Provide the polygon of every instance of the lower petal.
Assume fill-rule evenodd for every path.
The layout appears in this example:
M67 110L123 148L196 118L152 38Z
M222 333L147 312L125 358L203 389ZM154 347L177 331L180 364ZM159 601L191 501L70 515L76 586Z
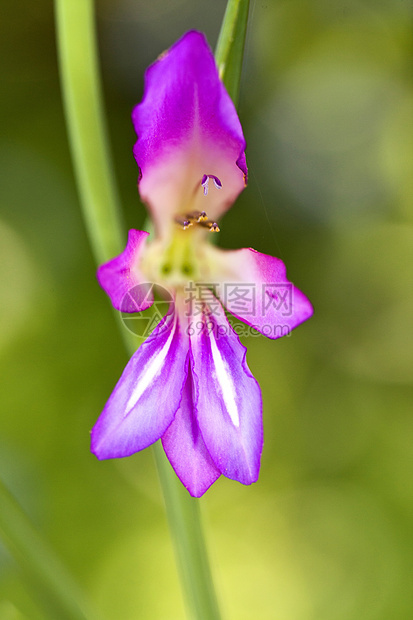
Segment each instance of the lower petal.
M190 340L193 359L194 397L197 418L205 444L216 466L226 477L237 480L244 484L250 484L258 479L263 442L261 393L258 383L252 375L246 363L246 350L227 321L221 306L214 308L214 313L204 317L204 327L191 335Z
M181 403L173 421L161 439L166 454L179 479L193 497L201 497L206 491L217 479L222 474L216 467L204 443L193 409L192 379L189 373L183 392Z
M160 438L172 421L180 403L187 373L188 339L181 329L176 315L168 314L158 325L151 335L140 347L130 360L92 431L91 451L100 459L125 457L145 448Z

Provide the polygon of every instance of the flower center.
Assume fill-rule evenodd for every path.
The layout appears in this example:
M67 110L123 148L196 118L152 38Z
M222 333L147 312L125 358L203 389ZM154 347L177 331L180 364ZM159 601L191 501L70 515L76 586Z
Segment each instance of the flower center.
M156 240L149 244L142 260L142 269L149 281L160 284L167 288L177 289L186 286L189 281L202 281L206 276L207 271L203 255L203 243L200 237L204 231L196 228L192 230L177 225L173 229L172 235L166 240Z
M191 211L175 217L170 230L170 235L161 239L156 239L148 245L142 261L142 269L149 281L160 284L168 288L181 289L187 285L189 281L201 282L208 280L208 266L204 256L205 238L204 234L207 230L212 233L220 231L217 223L209 218L205 211ZM204 174L201 181L204 195L208 195L210 179L217 189L222 189L222 184L219 178L214 175Z

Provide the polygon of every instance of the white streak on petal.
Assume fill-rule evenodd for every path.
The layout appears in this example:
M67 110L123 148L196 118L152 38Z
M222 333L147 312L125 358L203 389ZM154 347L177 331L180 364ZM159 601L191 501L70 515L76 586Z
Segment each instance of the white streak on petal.
M229 415L234 426L239 427L240 423L238 409L236 402L236 394L227 363L223 359L218 349L215 338L212 331L210 341L213 360L216 370L217 380L220 385L224 401Z
M162 350L151 358L147 364L144 370L141 378L132 393L125 407L125 418L132 408L133 408L150 385L159 372L168 353L174 336L175 328L176 323L172 328L169 337Z

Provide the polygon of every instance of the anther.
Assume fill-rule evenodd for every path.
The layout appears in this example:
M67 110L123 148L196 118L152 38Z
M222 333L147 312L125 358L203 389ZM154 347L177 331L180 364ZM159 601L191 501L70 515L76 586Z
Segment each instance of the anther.
M219 178L214 175L208 175L204 174L201 181L201 184L204 190L204 193L205 197L208 193L209 185L209 179L212 179L214 184L217 189L221 189L222 188L222 184Z
M199 222L202 227L208 228L210 232L218 232L221 230L220 229L217 223L211 220L207 220L205 221Z
M185 217L178 216L176 217L175 218L175 222L178 224L185 230L194 224L194 223Z
M194 222L198 223L204 221L208 219L207 215L205 211L194 211L185 215L185 216L190 222Z

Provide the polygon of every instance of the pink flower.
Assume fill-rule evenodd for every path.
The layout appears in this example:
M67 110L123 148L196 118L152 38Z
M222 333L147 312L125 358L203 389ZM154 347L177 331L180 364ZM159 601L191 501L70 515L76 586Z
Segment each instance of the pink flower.
M146 282L156 283L172 292L174 305L130 360L92 431L92 451L100 459L128 456L161 439L166 453L179 478L193 496L200 497L221 474L249 485L258 479L263 441L261 391L246 363L246 351L227 319L219 298L231 313L270 338L278 338L309 318L313 311L309 300L286 279L283 261L250 249L223 251L207 243L209 235L219 229L216 220L229 208L246 184L245 142L236 110L218 75L213 56L202 33L191 31L186 34L147 70L144 99L133 111L133 121L138 137L134 152L140 170L139 189L141 197L147 204L155 226L155 238L149 241L147 232L130 230L126 249L122 254L99 268L98 280L117 310L134 312L148 309L153 301L150 290L139 286ZM130 295L133 289L142 295Z

